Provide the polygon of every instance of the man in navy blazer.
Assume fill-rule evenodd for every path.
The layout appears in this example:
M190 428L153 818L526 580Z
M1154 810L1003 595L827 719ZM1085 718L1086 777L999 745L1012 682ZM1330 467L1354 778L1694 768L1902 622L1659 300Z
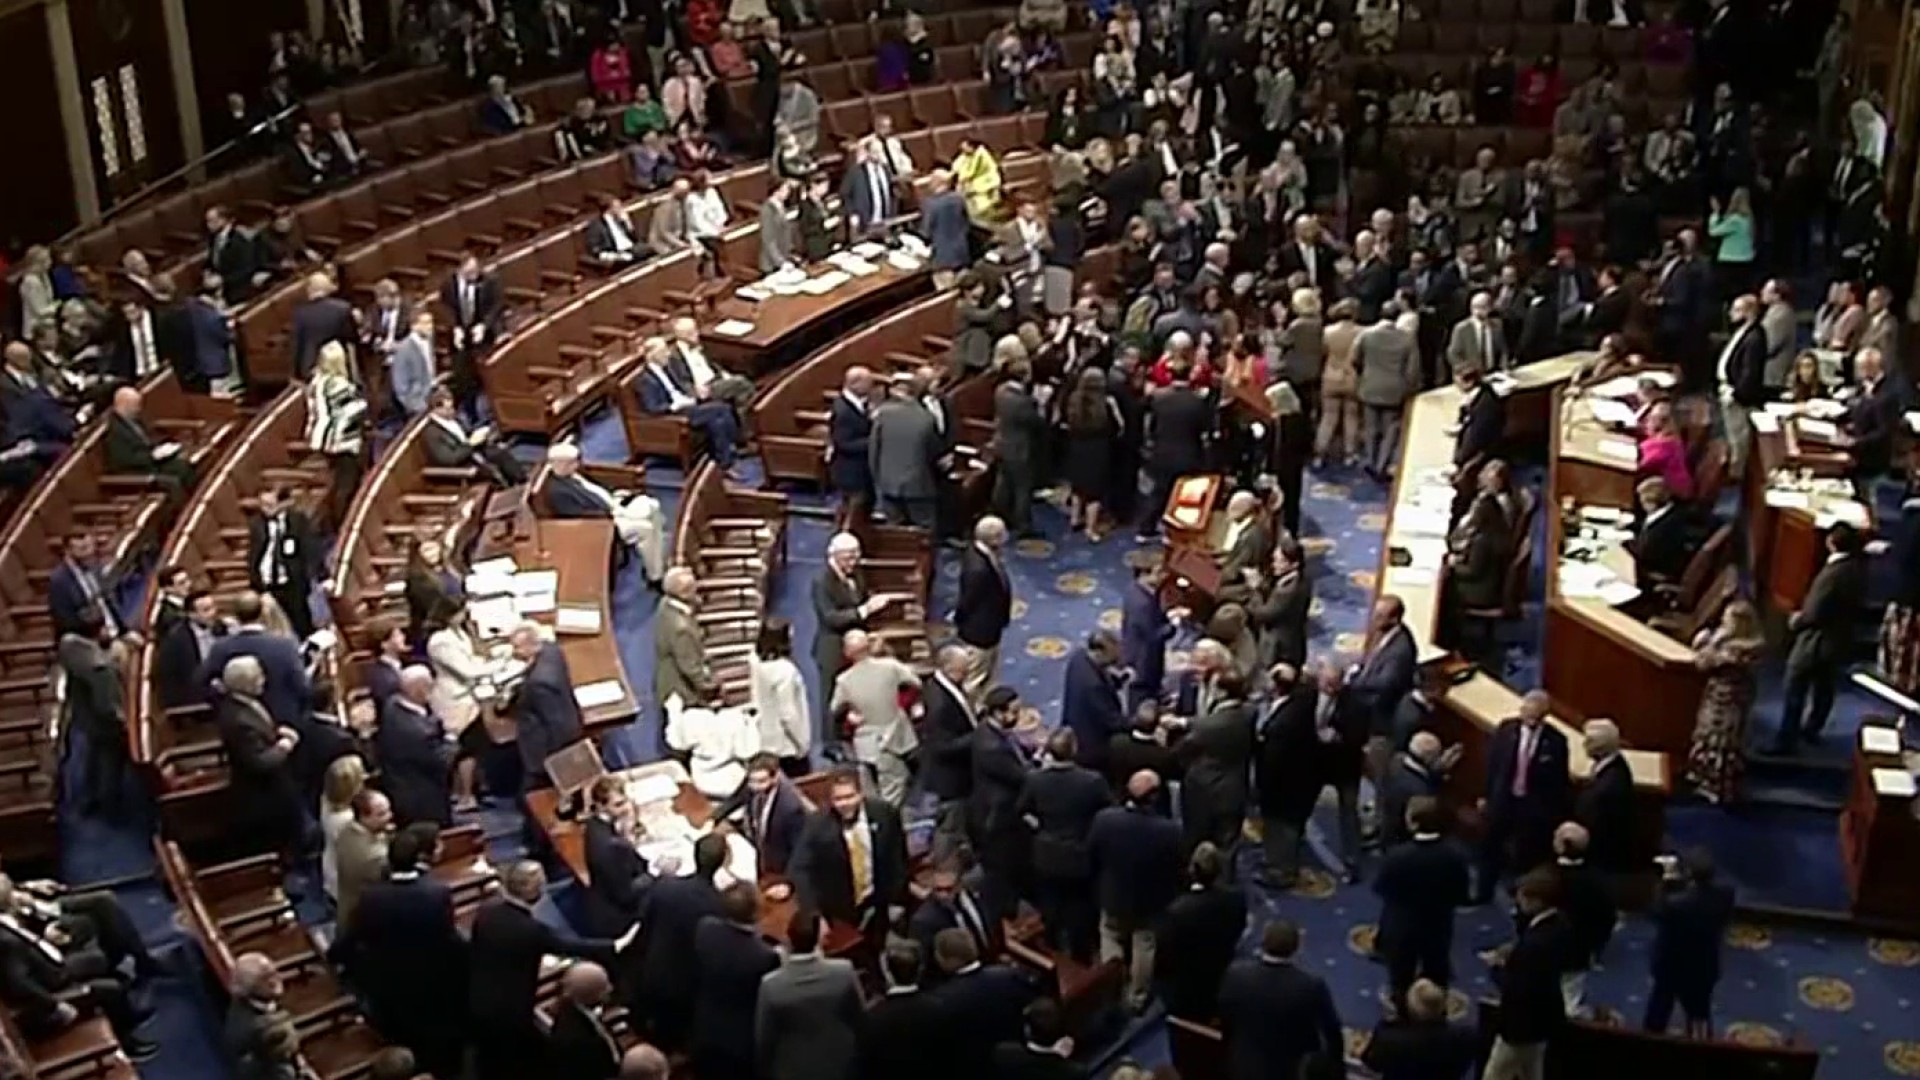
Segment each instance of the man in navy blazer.
M946 1030L950 1036L947 1074L958 1077L993 1076L988 1066L995 1045L1020 1039L1025 1005L1036 996L1037 989L1026 977L1008 965L983 963L969 932L955 928L938 932L934 938L934 959L945 976L940 985L929 993L946 1018Z
M1533 690L1523 697L1517 717L1503 721L1493 734L1488 753L1484 802L1485 828L1475 903L1487 903L1505 871L1523 874L1551 858L1553 830L1566 819L1571 808L1568 739L1548 721L1551 701L1543 690Z
M805 798L791 780L782 773L777 755L761 753L749 760L743 784L717 808L714 818L723 820L739 813L742 832L757 850L760 871L775 875L784 874L806 823L807 809Z
M968 934L980 956L998 956L1003 948L1003 926L987 917L983 902L977 894L965 886L956 865L938 864L928 882L929 896L914 909L908 921L907 936L920 946L924 955L934 955L938 934L956 928ZM924 976L928 988L939 985L947 975L936 966Z
M516 696L517 739L524 770L523 791L552 786L545 767L545 759L585 737L572 679L564 654L556 643L545 641L539 624L523 623L510 636L514 656L528 666Z
M1455 373L1455 384L1462 396L1453 462L1458 467L1490 457L1499 446L1504 436L1505 403L1486 381L1484 372L1480 368L1468 366Z
M214 684L230 659L240 656L252 656L258 660L265 676L265 688L262 699L272 717L277 723L303 730L309 716L311 685L299 645L290 639L267 631L262 622L263 606L260 594L247 590L234 603L234 614L238 625L207 652L200 666L196 680L202 685Z
M733 408L725 402L701 397L691 384L679 382L673 365L665 361L666 348L663 341L658 351L661 357L658 362L650 356L638 380L641 407L651 415L681 415L693 429L701 433L716 464L725 469L731 469L736 459L739 436L738 418ZM654 351L650 342L649 351Z
M48 609L56 636L83 629L85 616L97 610L113 637L126 632L127 623L113 594L115 590L107 575L96 564L96 543L91 532L76 530L66 538L63 559L50 576L48 586Z
M932 252L930 263L936 288L950 288L970 262L969 225L963 197L954 190L951 173L936 170L930 177L930 191L921 203L920 235L928 242Z
M693 1019L693 996L697 979L693 938L700 921L721 914L721 896L713 880L728 858L726 840L712 832L694 843L692 875L661 878L643 897L639 918L646 935L638 983L630 988L636 1004L650 1020L656 1043L670 1052L684 1047Z
M877 159L873 153L874 146L870 138L854 142L853 160L847 167L841 190L843 210L848 220L849 234L857 240L886 232L888 220L899 213L899 201L894 189L894 178L883 162Z
M866 367L854 366L845 373L842 392L834 397L830 410L829 477L834 488L842 496L842 514L849 521L862 520L873 503L873 480L870 459L872 420L870 405L872 375Z
M933 675L923 682L922 697L924 712L920 727L919 765L921 785L938 800L932 857L937 866L970 846L966 826L966 802L972 787L972 737L979 721L962 684L971 661L969 646L956 642L948 642L936 652Z
M1143 769L1127 779L1124 804L1099 810L1088 833L1088 848L1095 895L1101 912L1101 958L1114 960L1132 952L1126 996L1130 1008L1146 1003L1154 965L1154 928L1181 890L1187 854L1182 828L1160 810L1161 780L1157 774Z
M1112 632L1102 629L1092 633L1083 647L1074 651L1068 661L1063 695L1062 725L1075 734L1078 744L1077 763L1105 774L1108 750L1114 736L1130 730L1130 716L1121 701L1121 641Z
M1388 594L1376 600L1370 615L1367 650L1361 661L1348 672L1345 682L1346 695L1367 712L1370 733L1377 737L1386 737L1393 730L1394 718L1401 702L1413 689L1417 665L1417 649L1411 632L1404 622L1405 608L1400 597Z
M23 342L14 341L7 344L4 351L4 368L0 370L0 405L4 406L6 428L9 435L29 440L34 444L34 455L37 460L52 462L72 444L77 430L73 414L55 397L37 370L31 348Z
M780 966L780 955L762 940L757 924L758 889L750 882L737 882L720 894L721 914L704 916L693 932L692 954L698 973L694 989L691 1053L698 1075L714 1077L751 1077L756 1053L755 1023L761 979Z
M1224 1038L1229 1080L1260 1080L1298 1076L1301 1059L1317 1053L1339 1056L1344 1053L1344 1038L1338 1013L1326 981L1294 960L1301 940L1298 928L1286 919L1275 919L1265 926L1258 955L1234 961L1223 980L1219 997L1220 1027Z
M1140 552L1133 557L1134 581L1123 597L1121 637L1122 662L1132 673L1127 686L1126 705L1130 715L1144 701L1157 700L1162 692L1165 673L1165 649L1177 627L1171 613L1165 610L1159 596L1167 574L1162 557L1156 553Z

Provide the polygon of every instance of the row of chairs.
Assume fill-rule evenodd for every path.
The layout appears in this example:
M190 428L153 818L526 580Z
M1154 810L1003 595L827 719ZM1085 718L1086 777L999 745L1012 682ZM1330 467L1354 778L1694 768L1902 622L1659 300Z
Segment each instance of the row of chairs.
M1649 32L1641 28L1598 27L1588 24L1557 24L1522 13L1522 17L1445 13L1434 21L1403 20L1393 52L1489 53L1494 48L1506 48L1522 65L1549 53L1563 60L1609 57L1621 61L1643 57L1648 52ZM1512 0L1479 0L1497 7L1510 5ZM1519 0L1523 7L1537 4L1541 0Z
M693 568L700 594L697 617L704 636L706 657L727 705L742 705L750 699L751 665L757 638L778 573L786 566L788 499L782 494L747 490L727 481L722 471L709 459L689 473L674 524L673 562Z
M1473 85L1472 76L1481 58L1460 48L1436 44L1425 50L1402 49L1378 59L1389 69L1397 73L1413 87L1424 87L1436 73L1470 101ZM1686 99L1688 70L1683 66L1651 63L1629 58L1613 61L1617 84L1631 105L1633 99L1645 96L1665 100ZM1560 71L1566 87L1578 87L1601 71L1603 60L1592 57L1572 56L1560 60ZM1370 62L1370 58L1349 58L1341 65L1342 77L1349 81Z

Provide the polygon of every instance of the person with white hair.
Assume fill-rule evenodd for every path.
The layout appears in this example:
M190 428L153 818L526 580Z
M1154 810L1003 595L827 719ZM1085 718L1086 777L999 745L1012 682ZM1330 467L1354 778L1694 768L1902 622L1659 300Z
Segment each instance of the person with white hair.
M836 676L829 704L830 714L845 707L851 710L850 719L856 718L852 739L854 755L870 772L875 795L898 809L904 800L912 774L907 761L919 745L911 720L899 703L902 690L920 690L921 680L907 665L877 648L881 644L864 630L854 628L845 635L843 645L848 666Z
M446 826L452 822L452 778L456 749L441 718L430 708L436 682L433 669L417 663L401 669L398 690L383 706L374 746L381 768L382 787L390 798L396 819L402 827L422 820Z
M285 1034L292 1031L294 1021L281 1004L285 984L272 958L260 952L246 952L234 959L229 989L231 998L222 1039L224 1052L236 1067L235 1076L252 1080L292 1080L298 1075L283 1053Z
M1234 492L1230 497L1227 506L1227 527L1221 546L1220 579L1223 585L1238 583L1246 570L1260 571L1269 564L1273 542L1271 531L1260 515L1260 498L1254 491L1242 489Z
M1495 888L1509 868L1522 875L1550 858L1552 831L1564 820L1571 805L1570 750L1566 736L1550 721L1551 701L1544 690L1531 690L1522 697L1516 717L1500 722L1488 748L1483 812L1485 823L1476 888L1476 904L1490 902Z
M1611 940L1618 917L1613 885L1600 869L1589 864L1590 832L1576 822L1564 822L1554 831L1554 871L1559 880L1561 909L1567 915L1572 926L1572 947L1567 968L1560 977L1565 1012L1572 1018L1588 1016L1585 995L1587 977Z
M251 655L237 655L226 661L219 674L223 693L217 705L216 723L229 766L235 806L245 807L253 817L255 826L275 851L292 852L297 848L304 815L303 800L288 761L301 737L289 724L294 718L273 716L263 698L267 681L262 661Z
M831 537L828 544L826 566L811 586L810 597L817 627L813 645L813 654L817 675L818 717L829 716L832 690L836 678L845 665L844 636L852 631L869 629L869 620L892 602L892 596L870 592L860 569L862 551L859 539L850 533L842 532ZM828 742L838 742L838 733L828 730Z
M954 610L954 631L959 640L971 647L970 663L964 686L975 704L997 680L1001 640L1012 618L1012 583L1003 558L1008 534L1007 523L990 514L976 522L972 543L962 556L959 584L959 599Z
M1588 781L1574 803L1574 816L1588 831L1587 853L1595 868L1608 874L1626 874L1645 864L1643 859L1635 859L1635 834L1632 772L1622 755L1621 735L1618 726L1609 719L1591 719L1582 726L1583 748L1590 763Z
M728 370L707 356L702 344L698 322L689 316L679 316L671 324L671 355L668 361L669 370L680 385L693 388L698 396L731 404L738 412L752 400L754 389L753 381Z
M1382 778L1375 782L1378 804L1378 825L1382 846L1390 850L1411 838L1406 813L1411 800L1421 797L1440 798L1449 773L1463 752L1459 744L1446 748L1439 736L1430 731L1423 730L1414 732L1403 750L1394 755Z
M611 490L582 473L580 448L576 443L562 442L551 445L546 456L551 473L543 488L546 505L552 516L563 519L611 518L620 537L640 558L649 583L659 583L666 569L666 526L659 501L644 491L627 492Z
M1482 291L1473 294L1469 302L1469 315L1454 325L1446 350L1446 358L1450 373L1473 367L1486 374L1505 369L1509 362L1503 328L1493 319L1493 299L1489 293Z

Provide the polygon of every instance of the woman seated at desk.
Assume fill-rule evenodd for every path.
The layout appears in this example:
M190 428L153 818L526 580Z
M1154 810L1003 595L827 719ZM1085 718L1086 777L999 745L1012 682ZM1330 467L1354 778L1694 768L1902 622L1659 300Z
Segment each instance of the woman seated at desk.
M498 748L506 744L511 751L512 720L496 718L488 703L511 672L506 664L493 660L478 642L465 601L444 596L427 620L427 656L435 676L430 702L434 713L458 740L454 785L454 810L470 810L477 806L475 777L477 769L484 763L490 780L498 780L505 760L513 755ZM499 791L512 789L490 782L489 789Z
M1810 350L1799 353L1794 362L1787 387L1788 400L1796 403L1830 397L1830 391L1821 374L1819 360L1816 354Z
M1664 402L1649 407L1645 416L1644 433L1638 443L1638 471L1641 475L1660 477L1674 497L1683 500L1690 500L1694 494L1694 483L1688 463L1686 442L1680 433L1670 404Z

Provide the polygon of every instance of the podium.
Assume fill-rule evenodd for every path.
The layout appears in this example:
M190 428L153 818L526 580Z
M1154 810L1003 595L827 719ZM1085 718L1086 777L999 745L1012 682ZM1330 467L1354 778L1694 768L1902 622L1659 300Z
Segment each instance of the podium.
M1880 725L1864 724L1856 740L1850 788L1840 823L1841 852L1856 918L1920 933L1920 816L1920 800L1916 799L1913 777L1902 750L1897 729Z
M1190 608L1202 620L1211 610L1220 585L1218 565L1215 556L1225 525L1225 514L1215 512L1224 480L1220 475L1187 475L1176 480L1160 518L1167 547L1166 564L1168 572L1162 595L1169 607L1178 606Z

